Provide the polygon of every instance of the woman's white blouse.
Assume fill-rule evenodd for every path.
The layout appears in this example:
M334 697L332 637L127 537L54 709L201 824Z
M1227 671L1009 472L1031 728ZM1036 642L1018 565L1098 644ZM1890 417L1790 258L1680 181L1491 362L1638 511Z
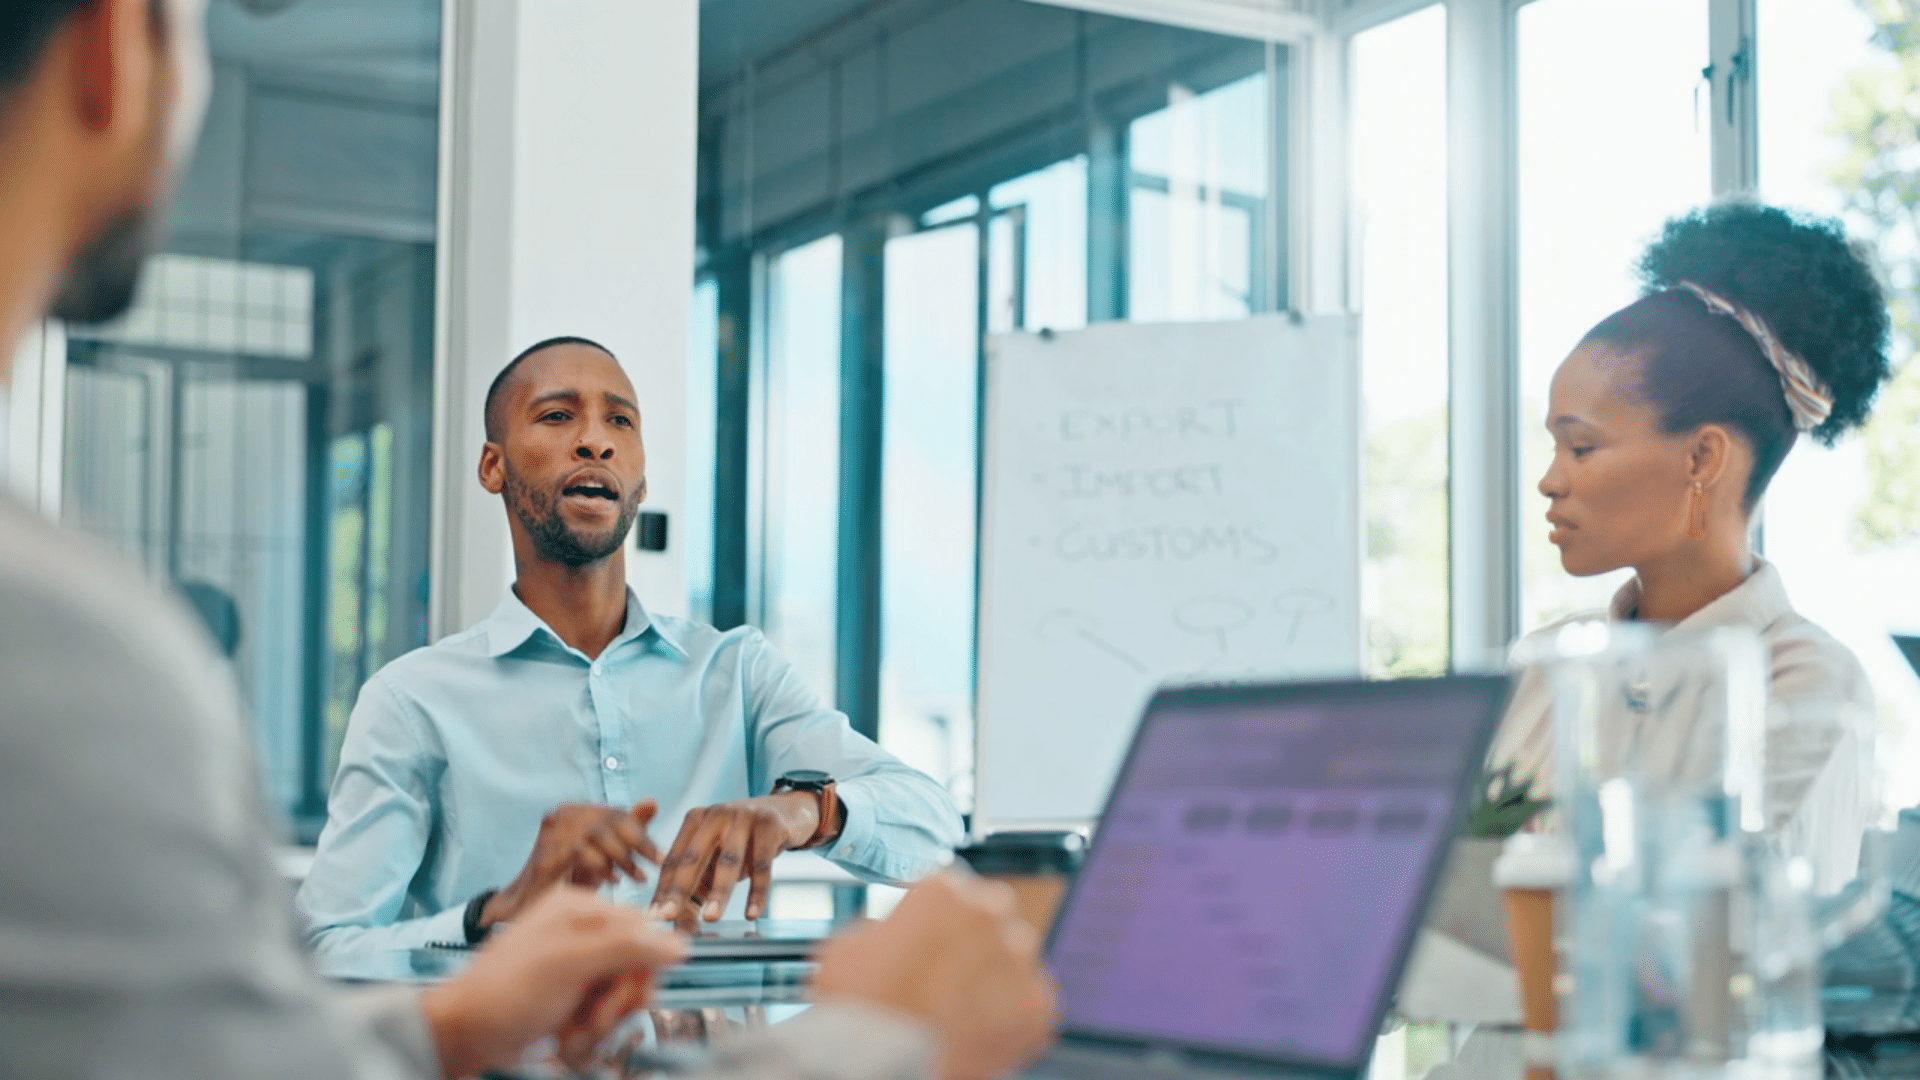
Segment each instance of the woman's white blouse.
M1863 668L1850 650L1791 608L1777 568L1761 559L1746 581L1676 625L1688 630L1743 624L1756 630L1771 651L1770 711L1766 767L1772 830L1784 852L1809 859L1821 891L1831 891L1852 878L1857 867L1860 837L1873 814L1859 726L1872 723L1873 693ZM1489 757L1494 767L1516 762L1519 775L1534 774L1536 790L1550 791L1553 777L1550 690L1539 669L1523 669L1517 676L1514 693ZM1614 621L1630 619L1639 610L1640 584L1634 578L1617 592L1606 615ZM1563 620L1534 633L1528 640L1552 633L1567 622L1600 615L1595 611ZM1670 732L1669 739L1683 738L1685 732Z

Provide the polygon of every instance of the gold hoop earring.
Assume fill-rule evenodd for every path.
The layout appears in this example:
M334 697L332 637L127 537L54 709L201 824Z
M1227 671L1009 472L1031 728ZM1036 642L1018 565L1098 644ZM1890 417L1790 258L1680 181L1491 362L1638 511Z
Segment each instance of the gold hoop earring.
M1707 538L1708 498L1703 484L1697 482L1692 485L1689 509L1689 518L1686 536L1690 540L1699 541Z

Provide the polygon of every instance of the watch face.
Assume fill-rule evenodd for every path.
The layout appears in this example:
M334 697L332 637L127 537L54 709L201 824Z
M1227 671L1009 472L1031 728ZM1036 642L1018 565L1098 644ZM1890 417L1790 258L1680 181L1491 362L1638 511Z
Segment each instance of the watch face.
M787 773L780 778L783 782L794 785L823 785L831 780L830 774L817 770L795 770Z

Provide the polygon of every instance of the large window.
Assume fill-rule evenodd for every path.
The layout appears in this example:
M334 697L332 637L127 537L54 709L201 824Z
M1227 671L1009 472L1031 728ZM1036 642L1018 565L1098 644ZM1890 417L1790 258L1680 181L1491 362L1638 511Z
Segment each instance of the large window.
M842 240L835 234L769 258L765 274L766 334L759 406L762 414L759 495L758 604L748 612L814 689L830 701L834 697L840 512L841 320Z
M969 221L891 239L886 246L885 360L882 456L881 743L905 761L950 785L965 804L971 801L973 672L979 319L979 229Z
M1884 741L1881 762L1891 804L1920 803L1920 742L1911 738L1902 718L1920 718L1920 687L1889 632L1920 633L1920 366L1908 359L1920 335L1910 294L1920 279L1916 153L1920 153L1909 104L1920 91L1920 57L1904 14L1881 26L1868 11L1900 11L1846 0L1760 0L1758 30L1764 47L1758 77L1761 189L1768 201L1843 217L1851 233L1875 251L1894 298L1896 370L1864 431L1827 450L1804 438L1777 475L1763 510L1764 550L1781 566L1797 608L1845 643L1866 666L1880 699Z
M713 485L710 481L715 469L717 432L716 425L719 332L717 284L710 279L697 283L692 304L687 375L686 426L686 475L691 478L686 491L686 508L680 534L687 570L689 613L695 620L712 621L714 608L713 579L715 513Z
M1240 318L1262 308L1269 159L1268 82L1263 72L1201 94L1177 81L1167 87L1167 106L1134 120L1129 127L1129 237L1128 316L1137 321Z
M989 331L1000 332L1017 329L1071 329L1084 325L1088 318L1088 157L1079 155L991 187L988 201L992 208Z
M1365 461L1366 558L1362 570L1368 672L1381 677L1441 674L1449 663L1448 470L1449 402L1447 248L1446 10L1439 4L1356 35L1351 45L1351 144L1358 287L1354 302L1362 317L1361 356L1367 443Z
M231 661L255 725L267 794L306 836L317 831L346 719L366 678L388 660L426 642L440 14L438 0L390 0L377 11L346 0L310 0L270 15L223 3L208 12L215 85L204 135L179 192L164 254L149 264L134 312L112 326L69 330L62 511L67 520L100 536L186 596Z
M1551 459L1552 443L1544 428L1551 377L1588 328L1638 296L1633 262L1666 218L1710 200L1713 173L1702 58L1709 57L1707 0L1535 0L1518 12L1519 360L1521 627L1522 632L1574 611L1603 607L1628 571L1579 580L1561 570L1557 550L1546 542L1546 501L1536 488Z

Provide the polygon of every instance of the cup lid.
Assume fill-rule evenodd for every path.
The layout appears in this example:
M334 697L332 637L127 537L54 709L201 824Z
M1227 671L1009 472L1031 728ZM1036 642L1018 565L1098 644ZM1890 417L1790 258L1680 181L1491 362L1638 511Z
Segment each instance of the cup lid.
M1557 888L1568 884L1573 875L1574 859L1570 844L1564 836L1552 833L1520 832L1508 838L1492 869L1493 882L1499 888Z
M1077 870L1085 855L1086 838L1076 832L1049 832L1033 831L996 833L956 853L978 874L995 876L1038 876L1069 875Z

